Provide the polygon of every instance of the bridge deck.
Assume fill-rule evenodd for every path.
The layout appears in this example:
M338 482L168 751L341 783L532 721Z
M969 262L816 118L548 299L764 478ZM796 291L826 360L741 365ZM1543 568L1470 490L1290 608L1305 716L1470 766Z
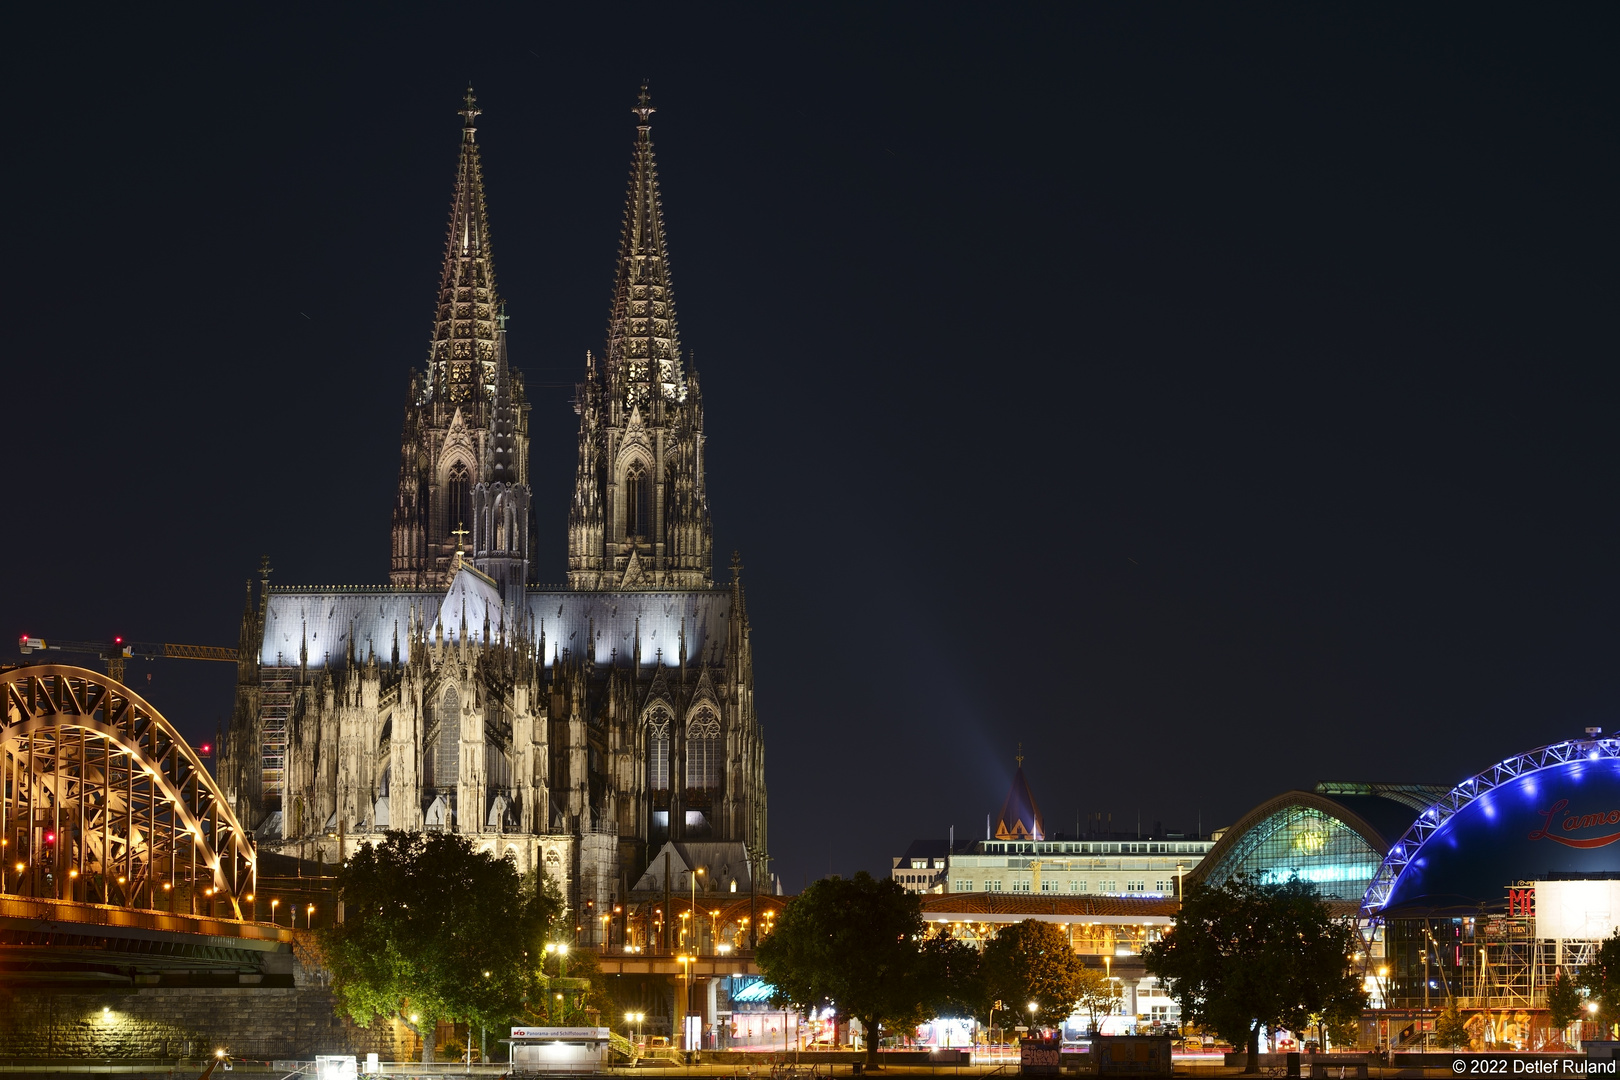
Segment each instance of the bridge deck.
M113 931L141 931L231 939L228 944L236 948L273 950L293 942L292 930L262 923L117 906L0 894L0 923L15 925L19 922L87 924Z

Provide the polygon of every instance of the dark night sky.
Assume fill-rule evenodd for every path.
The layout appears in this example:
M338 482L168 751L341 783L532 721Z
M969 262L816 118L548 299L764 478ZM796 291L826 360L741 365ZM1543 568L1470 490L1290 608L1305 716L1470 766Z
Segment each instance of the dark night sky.
M60 22L7 22L10 135L4 337L8 500L0 545L0 625L9 633L235 644L243 581L268 552L280 583L383 583L407 369L424 361L466 82L476 83L499 286L510 305L513 357L530 379L540 579L561 579L577 427L568 402L587 348L602 349L639 80L650 79L683 340L704 378L717 564L743 550L768 751L772 850L791 889L825 871L879 870L915 836L976 833L1004 795L1017 742L1052 829L1091 809L1186 829L1227 824L1265 796L1322 779L1457 780L1504 755L1619 721L1615 466L1616 14L1606 6L1364 8L1262 5L828 9L621 7L564 21L538 7L158 9L58 7ZM132 668L131 681L196 736L229 713L231 668L171 662Z

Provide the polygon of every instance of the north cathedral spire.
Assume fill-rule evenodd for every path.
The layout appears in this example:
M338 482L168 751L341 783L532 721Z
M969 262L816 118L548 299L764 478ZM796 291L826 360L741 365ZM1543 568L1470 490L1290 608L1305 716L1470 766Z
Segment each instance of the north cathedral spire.
M645 85L633 110L637 124L603 364L587 355L586 375L576 394L580 442L575 494L569 521L569 582L573 589L706 589L712 586L712 537L704 477L703 412L697 377L683 368L651 129L652 105Z
M470 85L460 113L464 121L430 353L428 390L453 402L469 400L478 391L489 392L493 387L497 358L497 295L475 120L481 113Z
M412 373L402 440L399 488L393 520L391 578L395 587L435 588L447 583L460 535L473 535L474 565L500 582L504 592L520 591L527 579L532 532L528 485L528 405L520 372L508 366L504 309L498 300L475 120L482 114L469 86L459 113L462 123L449 222L426 374Z

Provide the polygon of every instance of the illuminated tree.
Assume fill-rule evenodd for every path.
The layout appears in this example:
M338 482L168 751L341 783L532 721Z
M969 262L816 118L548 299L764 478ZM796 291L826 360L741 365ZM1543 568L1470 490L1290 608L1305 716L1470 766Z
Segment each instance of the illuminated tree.
M1553 1027L1561 1032L1565 1032L1572 1023L1582 1014L1585 1004L1579 990L1572 979L1560 969L1556 974L1548 990L1547 1005Z
M929 1007L939 1002L938 961L927 956L922 943L926 932L919 899L891 879L876 880L863 870L850 879L832 877L815 882L787 907L771 933L761 941L756 955L764 980L774 988L773 1003L794 1006L807 1012L828 1007L859 1020L866 1032L868 1063L875 1065L880 1024L894 1031L912 1027L928 1018Z
M1600 944L1591 962L1581 969L1580 976L1586 987L1590 999L1598 1004L1597 1019L1605 1036L1611 1035L1620 1012L1620 929Z
M398 1016L424 1037L424 1060L432 1060L432 1024L446 1018L494 1028L522 1012L526 1000L537 990L543 942L563 905L554 888L522 888L513 862L474 850L466 838L452 834L389 832L381 845L363 845L338 872L337 883L345 921L317 933L339 1007L363 1027L377 1015Z
M1348 959L1359 948L1355 929L1333 919L1311 883L1295 880L1282 884L1262 885L1250 878L1234 878L1219 886L1194 885L1186 895L1174 928L1145 951L1146 971L1162 980L1181 1006L1183 1021L1207 1026L1248 1051L1247 1072L1257 1070L1260 1031L1264 1027L1301 1031L1315 1015L1331 1023L1360 1011L1366 999Z
M1469 1043L1466 1024L1454 999L1448 1001L1436 1020L1435 1027L1435 1035L1438 1042L1446 1048L1454 1050Z
M1058 1027L1077 1010L1086 987L1086 970L1063 931L1053 924L1036 920L1028 920L1003 927L986 946L982 963L987 997L1004 1001L1007 1007L1039 1027ZM1032 1002L1036 1007L1032 1012L1026 1007Z
M1101 1018L1114 1014L1118 1009L1122 997L1120 984L1092 968L1082 968L1078 979L1079 999L1078 1004L1080 1011L1086 1013L1092 1032L1101 1031Z

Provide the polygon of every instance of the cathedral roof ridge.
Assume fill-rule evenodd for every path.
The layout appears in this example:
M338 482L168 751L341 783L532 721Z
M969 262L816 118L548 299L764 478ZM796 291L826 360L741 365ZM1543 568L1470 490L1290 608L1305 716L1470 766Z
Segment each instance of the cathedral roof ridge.
M268 593L286 595L317 594L341 591L346 593L417 594L436 591L396 585L358 584L279 584L266 586Z

